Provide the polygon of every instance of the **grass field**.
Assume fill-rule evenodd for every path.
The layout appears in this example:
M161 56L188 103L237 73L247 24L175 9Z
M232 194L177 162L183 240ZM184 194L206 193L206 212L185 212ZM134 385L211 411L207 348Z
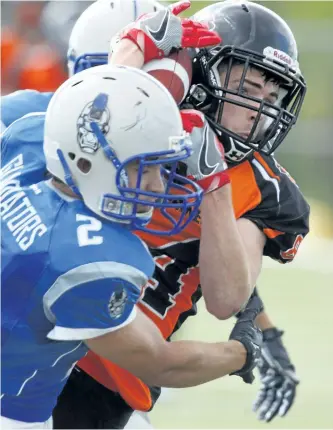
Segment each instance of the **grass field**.
M168 390L151 414L152 422L155 428L321 428L333 428L333 341L332 337L333 321L332 303L333 297L333 264L332 243L325 249L310 241L305 241L302 255L298 264L283 267L276 263L270 264L264 269L258 284L267 310L278 327L287 330L284 339L301 380L295 405L287 417L274 420L269 425L258 421L251 410L252 402L259 387L258 380L252 386L246 385L239 378L229 377L194 388L174 390ZM233 321L218 321L208 314L201 303L199 315L189 320L178 338L216 341L227 338Z

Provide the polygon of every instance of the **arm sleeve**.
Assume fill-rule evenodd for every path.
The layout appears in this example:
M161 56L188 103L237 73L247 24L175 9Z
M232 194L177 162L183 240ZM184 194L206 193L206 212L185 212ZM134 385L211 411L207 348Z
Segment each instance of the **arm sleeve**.
M283 263L291 262L296 255L299 247L302 241L309 232L309 220L310 208L296 183L284 169L279 176L278 189L278 193L269 192L266 196L263 190L263 198L260 204L255 208L244 214L243 217L252 221L265 235L267 239L264 251L264 255ZM283 168L275 162L281 169Z
M1 97L1 120L4 126L8 127L15 121L21 118L25 115L35 112L45 112L52 97L53 93L49 92L41 93L37 91L33 90L20 90L7 95Z
M47 334L49 338L55 340L83 340L96 337L118 329L128 324L135 318L136 312L135 305L139 298L142 289L134 280L138 279L135 268L126 266L127 274L113 272L112 276L101 269L101 263L91 263L72 270L59 277L44 296L44 310L47 317L54 325L53 329Z

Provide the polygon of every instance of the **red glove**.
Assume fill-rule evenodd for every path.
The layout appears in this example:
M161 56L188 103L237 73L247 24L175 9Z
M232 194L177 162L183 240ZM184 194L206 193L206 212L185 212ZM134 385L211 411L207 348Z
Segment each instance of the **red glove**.
M204 24L187 19L180 19L177 15L190 7L191 3L187 0L182 0L163 10L143 15L124 29L120 36L120 40L124 39L128 39L135 43L144 55L144 64L152 60L167 57L173 49L190 48L201 48L214 45L221 43L221 39L218 34L211 30Z
M184 130L191 134L193 153L189 158L182 162L187 165L187 174L191 179L196 181L206 193L210 192L222 187L231 182L227 171L228 167L225 161L223 147L202 113L195 110L182 110L181 113Z

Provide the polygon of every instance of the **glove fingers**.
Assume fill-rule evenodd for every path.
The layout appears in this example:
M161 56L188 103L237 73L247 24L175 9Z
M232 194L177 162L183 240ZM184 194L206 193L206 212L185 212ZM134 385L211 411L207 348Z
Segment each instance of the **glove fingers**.
M268 412L272 405L275 400L276 390L274 389L270 389L266 390L266 395L264 400L261 405L258 409L258 419L260 420L264 420L265 418L266 413Z
M206 24L191 20L192 19L189 19L185 18L181 20L181 24L183 29L191 28L196 29L203 29L208 30L208 26Z
M172 14L176 16L178 15L189 8L190 8L191 4L192 3L188 0L181 0L169 6L169 8Z
M272 388L274 387L281 386L283 381L281 377L276 375L276 373L273 369L269 369L266 374L261 380L263 385L268 388Z
M204 125L204 121L202 117L199 113L199 112L192 110L183 110L182 109L181 114L183 125L184 130L189 133L192 133L193 129L193 128L197 127L198 128L202 128Z
M281 417L285 416L286 415L293 404L296 393L296 391L295 387L291 387L286 391L279 409L278 411L278 415Z
M201 46L216 45L222 43L222 39L220 37L216 32L203 28L197 30L199 37L202 42L200 43L205 43L208 45L203 45Z
M183 44L184 47L203 48L209 46L219 45L221 39L217 37L214 35L208 35L206 36L201 36L199 39L195 40L191 39L188 41L186 46L184 45Z
M182 47L202 47L216 45L221 43L222 41L218 34L215 32L210 30L206 27L200 23L197 23L190 20L182 20Z
M287 377L289 378L291 383L297 385L299 384L300 380L296 374L294 370L287 369L285 372Z
M257 396L257 397L253 403L252 408L253 412L256 412L260 407L265 399L266 395L266 390L265 388L261 388L259 392Z
M274 401L271 405L270 407L265 414L263 419L267 422L270 422L277 414L282 403L283 399L283 393L282 389L280 389L276 391L276 396Z

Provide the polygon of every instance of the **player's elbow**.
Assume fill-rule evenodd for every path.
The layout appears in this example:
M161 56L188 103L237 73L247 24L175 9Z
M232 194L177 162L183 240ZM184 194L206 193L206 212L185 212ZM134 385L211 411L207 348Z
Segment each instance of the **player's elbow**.
M207 311L216 318L220 320L226 320L233 316L241 310L249 298L250 294L250 289L246 290L246 291L231 295L229 297L224 295L220 297L205 297L205 302Z
M235 307L223 304L223 305L220 304L215 302L215 303L206 302L206 307L208 312L216 318L220 320L226 320L228 319L236 313L237 313L237 311Z

